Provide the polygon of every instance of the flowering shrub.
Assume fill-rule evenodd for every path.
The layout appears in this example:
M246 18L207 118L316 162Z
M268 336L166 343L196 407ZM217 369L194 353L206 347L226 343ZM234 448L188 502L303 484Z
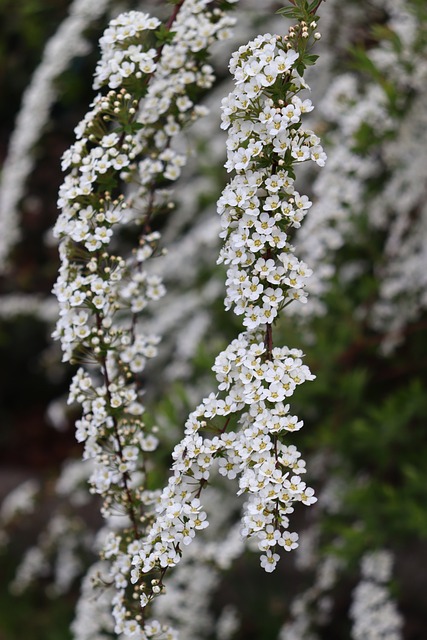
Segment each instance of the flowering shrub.
M254 36L247 4L236 11L239 48L229 62L234 86L223 86L218 58L231 29L230 2L175 1L163 23L149 14L150 5L115 16L102 36L94 87L99 93L76 131L77 139L63 157L64 178L55 233L60 240L61 268L55 288L61 314L55 332L65 360L75 366L68 409L57 399L48 407L51 420L62 429L78 410L76 437L84 446L84 460L65 463L56 482L27 480L5 500L0 516L2 527L13 531L18 519L55 494L50 518L36 542L23 557L11 587L21 593L34 579L52 577L49 595L65 594L85 572L71 632L79 640L119 637L256 638L320 638L326 635L406 637L406 619L423 627L402 565L415 553L425 520L419 507L425 484L421 469L425 443L422 426L426 411L421 372L423 341L409 319L422 316L422 251L415 250L409 218L416 220L416 246L422 248L422 181L408 159L405 171L396 155L398 146L420 165L421 144L413 146L422 113L423 8L378 0L374 3L294 1L281 12L293 22L287 36L279 19L265 25L266 36ZM55 313L48 299L9 296L2 301L2 321L12 327L14 314L36 315L45 323ZM223 93L221 126L229 135L224 146L213 118L198 120ZM414 280L406 292L393 278L400 273L394 255L413 265ZM217 203L218 217L211 211L217 198L221 145L227 148L225 165L229 179ZM392 347L397 336L406 341L405 372L399 350L386 359L378 347ZM218 261L226 270L225 313L221 269L214 269L218 233L222 243ZM318 39L316 9L323 24L318 62L310 49ZM319 501L309 511L298 507L315 503L314 491L302 480L307 467ZM254 607L246 583L260 582ZM401 197L402 215L393 216L394 195ZM86 514L101 505L102 525ZM246 549L257 552L265 572L256 567ZM170 478L166 480L169 453L176 441ZM328 142L327 164L319 135ZM281 551L295 551L278 564ZM383 234L389 214L393 230ZM408 106L418 116L404 117ZM306 465L296 445L308 454ZM347 65L352 54L357 71Z
M95 461L90 481L93 491L103 496L103 516L124 513L131 522L125 538L114 533L107 536L102 555L113 560L109 574L117 589L113 610L116 632L129 636L160 633L171 638L174 632L145 621L143 610L163 588L164 572L179 561L183 546L209 524L199 498L214 462L219 461L219 473L233 479L239 473L239 493L250 494L244 510L242 535L257 539L263 567L270 573L278 563L277 544L289 551L297 546L297 533L287 531L294 502L314 503L313 491L300 478L306 467L295 447L287 445L279 434L300 429L302 425L283 402L299 384L314 377L302 362L300 351L273 346L272 323L288 301L299 299L309 268L295 257L286 231L299 225L311 202L294 189L294 165L310 158L323 166L326 158L315 133L301 128L300 115L313 107L297 95L305 86L301 74L315 59L306 52L311 40L317 37L314 7L302 10L299 24L284 39L268 34L239 49L229 65L237 87L223 104L223 126L229 128L227 169L237 173L218 202L227 240L219 260L229 264L226 306L234 303L248 330L219 355L215 364L220 394L210 394L187 420L185 439L174 449L173 475L160 497L144 489L146 454L157 447L157 438L146 427L136 381L148 358L155 356L159 338L142 334L137 317L147 304L165 294L161 280L144 269L144 263L158 252L159 233L151 231L152 218L168 201L159 185L165 180L177 180L185 158L172 149L171 143L187 119L193 119L201 112L188 97L190 86L205 88L213 81L210 67L198 64L194 56L229 24L219 11L202 16L208 2L179 2L163 33L158 20L132 11L113 20L101 39L102 57L95 74L95 87L109 86L107 96L100 94L76 131L78 140L64 156L63 169L72 168L60 190L61 213L54 231L61 238L61 273L54 289L60 305L60 317L55 335L61 338L65 359L96 365L95 375L102 375L101 385L81 367L73 379L69 400L81 402L84 416L76 423L77 440L86 442L84 457ZM138 245L128 258L108 252L116 226L141 226ZM143 49L141 35L154 30L165 40L156 47ZM117 180L134 181L136 171L139 187L126 199ZM139 606L136 614L128 603L129 579ZM233 413L241 430L228 430ZM214 417L226 417L224 427L216 427ZM213 437L203 438L199 432L213 429ZM149 573L150 583L141 577Z

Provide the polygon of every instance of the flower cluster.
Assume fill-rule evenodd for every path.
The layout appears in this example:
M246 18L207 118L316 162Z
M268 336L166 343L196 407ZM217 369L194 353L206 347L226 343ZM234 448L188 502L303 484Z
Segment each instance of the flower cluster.
M198 531L208 526L206 513L202 508L199 497L200 487L206 485L217 458L219 473L231 479L239 477L239 494L248 493L250 497L245 506L242 534L257 540L259 549L266 552L262 559L263 566L269 571L273 570L277 559L270 551L278 544L289 550L295 548L298 535L288 532L288 514L293 512L293 503L299 501L308 505L314 502L313 490L302 481L300 475L305 473L305 464L295 446L282 444L279 435L301 429L303 422L289 413L289 405L282 402L292 395L296 385L314 378L301 360L302 353L297 349L273 348L270 358L266 359L266 345L262 342L253 342L254 337L244 333L219 355L214 366L219 384L220 394L208 396L190 416L186 424L186 435L174 451L173 475L163 493L156 522L132 563L144 573L176 564L179 559L177 545L188 545ZM210 438L203 438L199 433L225 419L226 428L231 418L238 416L239 431L217 429L220 433Z
M16 516L21 514L32 513L35 508L36 497L40 489L38 482L33 479L29 479L20 484L11 491L2 502L0 509L0 543L6 542L7 536L3 529L13 521Z
M383 335L382 349L389 351L402 339L405 327L419 317L427 303L426 255L424 242L426 225L425 186L424 173L426 137L426 81L427 75L425 25L422 12L418 13L418 8L403 0L376 0L374 5L383 11L388 37L379 28L376 41L359 60L360 69L371 68L371 73L357 76L347 65L342 66L343 56L335 56L331 59L330 82L319 106L322 117L330 127L329 139L330 157L326 169L313 185L316 201L310 217L297 233L295 243L301 256L309 257L315 273L308 286L311 302L303 309L306 314L325 313L324 295L333 285L332 275L337 271L336 254L345 246L352 245L355 259L346 263L337 274L344 283L355 282L363 273L371 273L372 254L366 251L366 230L377 242L375 251L382 256L376 267L375 276L378 286L376 296L368 299L357 312L364 315L372 327ZM341 8L325 3L325 15L329 10L336 28ZM362 24L367 20L360 4L350 20ZM335 27L328 36L335 44L337 31ZM374 13L368 19L377 22L379 16ZM292 311L301 314L301 307L293 306Z
M352 636L354 640L372 640L377 639L398 640L402 639L402 629L403 621L395 603L390 596L388 585L391 579L393 559L389 552L382 550L367 554L362 558L361 567L362 579L353 592L353 600L350 611L350 615L353 621Z
M237 173L220 197L218 208L223 220L225 243L219 260L236 263L228 274L228 283L236 269L242 282L240 312L245 313L244 324L249 327L218 356L213 368L218 381L218 392L210 394L190 415L185 426L185 436L173 452L173 472L156 508L156 520L144 539L138 540L132 562L131 581L143 591L139 601L144 608L151 600L146 593L147 574L163 590L163 577L168 568L179 563L183 547L190 544L198 531L208 527L207 515L200 500L203 487L207 484L214 468L230 479L238 478L239 494L246 494L241 532L244 538L255 540L261 553L261 564L269 573L277 565L279 545L289 551L297 546L298 534L289 530L289 517L297 501L311 505L316 500L313 490L300 479L306 468L296 447L285 442L286 433L302 428L302 421L289 413L290 407L286 402L298 385L313 378L299 350L273 346L272 323L286 301L302 298L298 293L309 269L297 260L287 239L287 229L300 223L309 204L308 198L293 189L295 163L311 158L320 164L324 163L324 153L315 134L301 127L301 112L312 108L310 101L301 101L296 94L305 86L297 69L298 54L290 42L296 34L293 30L287 39L267 34L242 47L232 58L231 69L235 76L236 88L224 102L224 128L229 128L227 168ZM310 26L312 36L317 25Z
M144 75L153 73L156 67L157 52L155 47L146 48L140 38L145 31L158 29L161 23L158 19L147 14L137 11L131 11L120 15L112 20L99 41L102 55L96 69L94 87L98 89L106 84L113 90L121 86L124 78L134 77L140 80ZM136 44L130 44L134 38Z
M187 121L197 117L198 111L192 107L189 114L175 106L172 97L181 94L183 87L175 66L167 68L176 47L194 73L187 86L206 87L212 70L203 63L201 71L194 60L194 26L190 28L189 19L193 13L198 16L207 3L192 0L183 5L174 22L174 36L171 43L144 52L143 47L147 34L159 26L159 21L144 14L127 13L112 21L101 42L104 54L98 67L96 84L107 83L110 89L106 95L98 94L91 109L77 129L77 142L64 154L63 169L70 169L60 190L59 205L62 210L55 228L56 235L64 239L60 248L62 263L59 277L54 290L61 308L56 334L61 339L65 360L98 362L105 383L99 385L98 380L82 369L78 371L71 389L70 400L82 403L84 415L77 425L77 439L86 442L86 457L99 460L91 480L95 490L102 494L125 474L132 473L137 468L138 448L148 452L156 446L155 437L142 435L140 417L143 411L133 377L143 371L147 359L156 355L157 336L144 335L135 318L149 303L163 297L165 290L160 278L144 268L146 261L158 252L159 233L150 231L151 218L161 207L164 199L158 186L161 179L176 180L185 158L171 149L171 141ZM108 250L120 227L140 222L139 247L126 259ZM230 25L230 19L218 12L200 21L204 29L198 45L206 47ZM129 74L124 72L125 58L138 55L154 60L141 80L141 64ZM152 88L164 83L169 68L170 99L165 111L161 104L160 92L154 99ZM107 466L103 448L94 444L111 430L115 435ZM118 179L137 179L143 185L126 199ZM121 419L126 426L127 436L118 437L117 430ZM141 122L148 112L153 126L141 129ZM135 201L144 206L145 214L135 213ZM139 89L130 94L131 86L137 79ZM123 86L115 90L118 73ZM149 86L151 73L154 79Z
M143 420L142 377L147 361L157 354L158 336L144 333L140 321L141 311L164 295L165 289L161 279L150 266L149 259L162 254L159 232L152 230L153 218L160 213L166 213L172 206L167 186L178 178L187 157L174 149L174 140L186 125L206 112L194 103L201 91L212 85L213 69L206 62L206 50L215 40L226 36L232 21L222 9L211 10L208 0L183 0L177 3L169 21L162 31L158 20L143 13L129 12L113 20L101 40L102 57L96 71L95 88L107 87L94 100L88 113L76 129L77 140L63 156L63 169L68 171L59 194L60 214L54 232L60 239L61 272L54 288L60 307L60 316L54 336L61 340L65 360L80 364L70 389L69 402L78 402L84 413L76 424L76 438L85 444L84 458L92 461L90 483L92 492L103 497L103 516L126 516L125 535L107 535L102 556L110 562L109 580L117 590L114 605L116 632L131 637L157 634L157 622L145 623L143 628L129 616L128 588L130 559L136 543L150 519L157 494L146 489L147 454L157 448L156 427L148 429ZM167 628L165 638L174 633ZM224 3L225 10L233 3Z
M220 488L208 487L204 493L204 503L211 515L209 528L205 529L203 535L195 538L191 546L187 546L180 562L169 575L165 593L153 602L153 614L160 619L168 622L180 630L180 638L187 640L196 640L209 636L215 626L215 619L209 605L220 584L222 571L230 568L235 558L241 555L244 549L244 543L240 535L239 528L234 521L237 498L231 493L226 493Z
M290 605L290 618L282 627L279 633L278 640L297 640L297 638L306 638L312 640L319 638L318 634L313 630L317 627L325 627L330 621L332 613L333 600L331 596L332 589L334 588L343 569L343 562L334 555L329 555L322 559L316 558L317 563L313 583L303 592L297 593Z
M227 169L237 173L223 192L219 205L226 240L219 259L229 266L227 273L227 306L235 305L235 313L244 315L243 323L249 330L272 322L287 303L293 300L305 302L304 287L305 281L312 273L305 263L297 259L289 242L289 228L299 227L311 203L307 196L295 191L293 165L311 159L323 167L326 158L318 137L313 131L301 127L301 115L314 109L311 100L303 100L297 95L302 85L301 78L293 70L299 53L287 47L287 42L278 37L268 34L241 48L233 58L230 67L235 76L236 88L223 102L223 128L229 128ZM282 84L287 85L286 101L279 97Z

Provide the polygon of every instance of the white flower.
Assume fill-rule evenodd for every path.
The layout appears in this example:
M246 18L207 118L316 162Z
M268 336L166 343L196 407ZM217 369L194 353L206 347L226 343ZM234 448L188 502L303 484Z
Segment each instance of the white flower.
M261 566L265 571L269 573L274 571L277 565L279 559L279 555L271 552L267 550L266 554L261 555L260 558Z

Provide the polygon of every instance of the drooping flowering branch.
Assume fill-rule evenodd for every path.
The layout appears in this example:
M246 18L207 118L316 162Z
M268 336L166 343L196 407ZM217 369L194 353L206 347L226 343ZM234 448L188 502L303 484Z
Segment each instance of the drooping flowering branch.
M174 451L174 473L158 502L156 494L146 490L146 453L157 446L155 435L145 428L138 379L147 359L155 355L158 337L143 334L137 316L149 303L165 294L161 280L146 268L147 259L159 253L159 233L152 231L152 218L170 204L162 186L177 178L185 159L170 144L183 125L201 113L193 104L191 88L210 86L213 72L198 55L229 23L221 11L203 13L209 2L189 0L177 3L173 16L163 31L158 20L134 11L113 21L101 40L102 57L97 69L95 87L109 86L109 93L97 95L91 110L76 130L78 140L64 157L63 167L70 170L59 193L62 210L55 233L63 238L60 248L62 267L55 289L62 311L55 336L61 338L65 359L87 365L79 369L71 385L70 400L80 402L84 414L77 424L77 438L85 443L84 457L93 459L92 490L103 497L103 515L126 514L130 526L120 534L110 532L103 547L103 557L111 562L108 578L118 591L112 602L116 633L131 637L173 637L173 630L145 617L145 608L162 589L165 572L179 561L183 549L208 523L199 498L214 465L228 478L239 476L239 494L248 493L243 516L243 536L257 539L263 567L270 572L276 567L278 544L289 550L296 547L298 535L288 530L294 502L314 503L313 491L300 478L306 467L295 447L286 443L282 434L301 428L302 424L285 403L298 385L313 378L299 350L274 346L271 326L288 301L305 299L301 292L310 269L295 257L288 237L293 227L298 227L311 203L294 189L295 165L310 158L323 166L325 157L316 134L302 127L301 114L312 109L311 101L299 99L304 69L315 61L307 46L319 36L308 4L301 1L295 14L299 21L286 36L260 36L233 56L230 67L237 87L223 103L223 127L229 129L227 170L236 172L217 205L223 221L225 243L219 260L229 265L226 305L244 316L245 331L218 357L214 367L219 384L218 393L210 395L191 415L186 425L186 436ZM122 227L139 239L139 246L126 258L113 249ZM138 177L138 186L126 192L122 185Z
M225 36L233 21L224 13L236 1L222 3L221 10L208 0L183 0L177 3L167 24L162 27L158 19L139 12L123 14L111 22L100 42L102 55L95 77L95 88L108 87L108 93L99 93L92 105L92 109L76 129L77 141L64 156L63 168L69 171L60 190L59 205L62 209L54 232L60 239L61 269L54 290L60 304L60 316L55 334L61 341L65 359L83 365L74 377L70 392L70 402L77 401L83 408L83 417L76 422L78 440L85 443L84 458L92 460L91 491L103 497L103 516L126 515L130 523L122 535L107 536L103 554L106 559L114 558L108 578L118 591L115 601L116 632L135 637L135 611L131 615L132 601L127 591L128 545L137 541L150 520L150 512L157 495L146 489L146 455L157 447L157 438L144 426L141 399L141 375L147 360L155 355L159 337L144 334L139 321L140 311L165 293L161 279L146 266L147 259L161 254L159 232L151 230L154 217L170 208L170 197L166 187L178 178L186 157L174 149L174 139L184 126L206 112L193 102L213 81L213 70L205 61L207 49L214 40ZM140 633L155 633L145 620ZM124 256L120 243L126 247L130 238L134 245Z
M307 7L304 15L311 21L301 20L284 38L270 35L260 36L233 55L230 67L237 87L223 102L223 127L229 129L227 170L236 172L219 200L218 209L223 221L225 243L219 261L228 264L226 305L244 316L243 324L247 327L218 357L213 368L218 380L218 391L205 398L187 420L184 438L174 450L173 473L157 507L157 517L147 536L136 543L131 581L142 589L141 604L143 608L152 600L145 592L150 579L156 583L159 593L163 588L163 578L168 568L178 563L184 546L190 544L197 532L209 526L200 498L214 467L230 479L238 477L239 493L249 495L244 507L242 535L257 540L263 568L273 571L278 559L278 545L290 550L297 546L298 534L289 531L289 517L296 502L315 503L312 489L301 480L305 464L295 446L287 444L286 434L302 428L302 421L290 414L287 400L298 385L313 378L299 350L274 346L272 328L275 318L289 301L304 299L302 291L310 269L294 255L289 239L292 228L298 227L311 203L294 188L295 168L298 163L311 159L323 166L326 158L317 135L302 126L301 114L312 109L311 101L300 99L298 94L306 86L301 76L307 64L314 62L307 45L317 38L317 23Z

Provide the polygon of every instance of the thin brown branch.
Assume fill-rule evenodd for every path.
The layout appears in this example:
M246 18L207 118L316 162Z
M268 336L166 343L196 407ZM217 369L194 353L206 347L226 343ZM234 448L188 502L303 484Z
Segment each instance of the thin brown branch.
M133 503L133 499L129 485L129 475L127 471L122 474L124 487L128 505L127 508L127 512L131 521L135 537L137 540L139 537L138 522ZM101 365L105 383L107 398L111 407L111 395L109 374L107 367L106 357L104 354L101 358ZM121 463L124 463L123 449L118 426L117 419L113 415L113 426L118 448L118 455ZM101 317L99 313L95 315L98 329L101 329Z
M272 328L272 324L268 323L266 328L265 339L265 345L267 353L267 356L268 360L271 360L271 356L273 348L273 339Z
M317 11L320 6L320 4L327 0L319 0L316 6L310 11L310 15L314 15ZM289 0L291 1L293 0Z

